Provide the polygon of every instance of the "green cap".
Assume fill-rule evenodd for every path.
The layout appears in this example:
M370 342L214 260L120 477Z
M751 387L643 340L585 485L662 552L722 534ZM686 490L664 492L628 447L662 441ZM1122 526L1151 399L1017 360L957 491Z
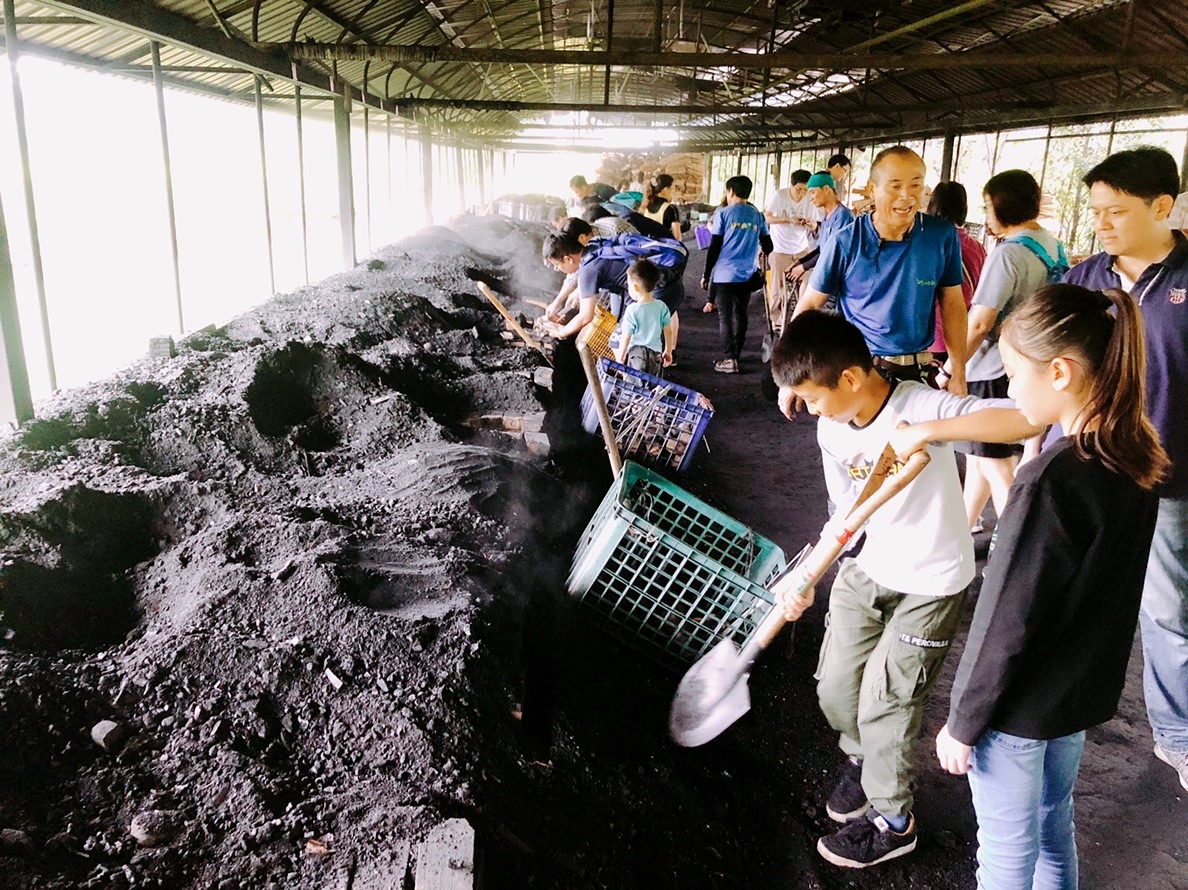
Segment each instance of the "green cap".
M807 184L807 188L816 188L824 186L828 186L836 192L836 183L834 179L829 173L820 172L813 175L809 180Z

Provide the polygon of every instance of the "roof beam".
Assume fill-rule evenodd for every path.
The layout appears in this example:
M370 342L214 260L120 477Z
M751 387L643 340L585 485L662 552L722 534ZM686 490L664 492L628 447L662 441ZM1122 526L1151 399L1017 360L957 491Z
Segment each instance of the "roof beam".
M327 77L309 67L294 66L284 52L275 48L256 46L228 37L219 30L204 27L191 18L164 9L146 0L123 0L119 4L100 0L38 0L45 6L78 14L95 22L135 32L151 40L157 40L228 60L256 73L292 80L295 74L304 85L330 92L331 86Z
M543 64L687 68L722 67L757 70L774 69L844 71L860 69L895 70L948 70L990 68L1124 68L1145 67L1145 63L1133 54L1109 53L1037 53L1006 55L985 52L945 54L890 54L805 53L783 50L771 53L656 52L627 50L558 50L438 45L373 45L301 42L284 45L293 60L417 62L422 63L454 62L467 63ZM1160 58L1161 68L1188 69L1188 54Z

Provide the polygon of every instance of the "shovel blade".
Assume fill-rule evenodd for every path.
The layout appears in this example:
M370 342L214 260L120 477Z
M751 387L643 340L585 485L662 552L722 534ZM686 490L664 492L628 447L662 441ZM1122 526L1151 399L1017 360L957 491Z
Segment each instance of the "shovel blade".
M684 747L695 747L705 744L718 736L749 711L750 703L748 685L749 673L739 657L739 651L730 640L723 640L689 669L678 686L670 713L669 729L672 740Z

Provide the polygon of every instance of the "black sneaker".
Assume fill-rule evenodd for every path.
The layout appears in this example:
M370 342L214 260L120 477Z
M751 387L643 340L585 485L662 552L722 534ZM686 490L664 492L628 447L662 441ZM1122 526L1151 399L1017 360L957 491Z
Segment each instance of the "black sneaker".
M864 816L871 806L861 783L862 764L847 757L838 775L837 783L826 804L826 811L829 818L836 822L844 824Z
M910 853L916 846L916 827L914 817L910 813L908 825L902 833L894 832L883 816L871 810L866 817L849 823L834 834L821 838L818 842L817 849L821 856L831 863L845 868L866 868Z

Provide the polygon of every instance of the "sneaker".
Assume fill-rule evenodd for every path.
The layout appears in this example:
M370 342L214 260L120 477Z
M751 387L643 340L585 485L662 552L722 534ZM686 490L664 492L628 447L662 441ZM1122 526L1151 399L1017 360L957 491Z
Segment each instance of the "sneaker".
M834 865L849 868L866 868L905 855L915 849L917 840L914 816L910 814L908 825L902 833L894 832L883 816L871 810L866 817L849 823L834 834L821 838L818 842L817 849L821 856Z
M726 358L719 361L714 364L714 370L718 372L735 374L739 372L738 360L731 358Z
M1177 771L1181 785L1188 791L1188 753L1178 752L1170 752L1164 749L1160 744L1156 743L1154 747L1154 753L1157 758L1172 767Z
M861 783L862 764L847 757L839 772L837 783L826 804L826 812L831 820L844 824L864 816L871 806Z

